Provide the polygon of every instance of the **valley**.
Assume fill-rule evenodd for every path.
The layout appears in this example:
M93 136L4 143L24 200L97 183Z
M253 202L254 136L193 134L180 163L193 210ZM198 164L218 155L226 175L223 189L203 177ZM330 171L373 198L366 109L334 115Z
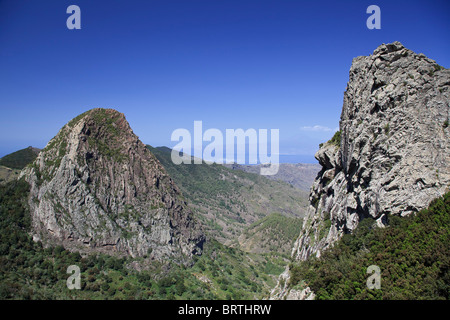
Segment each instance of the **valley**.
M259 299L267 296L289 259L290 251L306 212L308 192L280 180L272 180L258 174L232 169L218 164L174 165L170 158L170 149L165 147L137 149L133 156L130 149L118 147L125 141L126 145L135 138L120 114L111 110L95 109L70 120L40 153L30 159L28 150L3 157L0 161L12 159L24 167L18 180L20 170L5 167L5 170L18 170L11 182L3 181L1 188L2 284L0 288L0 297L5 298L66 299ZM180 205L191 213L197 229L206 236L201 244L201 251L189 256L181 252L181 259L170 255L180 255L178 249L169 254L163 247L159 254L155 245L149 250L140 252L121 249L121 242L129 243L134 235L125 226L135 219L140 226L146 219L135 211L142 206L138 188L142 188L141 176L134 177L124 191L112 188L111 183L117 184L120 164L139 155L159 163L152 165L160 176L155 182L159 190L164 179L179 199ZM68 265L79 265L81 273L81 290L68 291L65 285ZM152 201L149 208L158 215L175 206L165 207L166 195L159 204ZM43 201L49 201L51 213L48 218L31 214L31 209L40 212ZM85 211L101 215L88 224ZM163 220L150 217L152 228ZM89 240L76 240L87 232L91 234ZM117 197L117 193L126 195L123 205ZM118 231L123 233L117 240L110 240ZM67 188L69 196L61 197L61 191ZM94 228L97 218L105 221ZM68 163L75 163L78 168L74 171ZM98 178L104 186L94 186ZM108 179L110 170L117 173ZM98 199L89 204L91 196ZM72 208L70 203L81 203ZM134 195L127 199L131 189ZM171 222L170 227L174 227L177 223ZM64 229L73 230L68 234ZM142 170L135 166L132 170Z
M194 164L175 164L171 159L171 148L146 145L133 132L124 114L113 109L95 108L82 113L66 123L42 150L29 147L0 158L0 299L161 300L229 300L256 299L299 300L408 299L449 300L450 237L449 106L450 71L424 55L413 52L398 42L380 45L371 55L353 58L338 130L330 140L320 144L315 156L319 164L281 164L275 176L260 176L262 166L210 164L195 158ZM67 285L69 266L79 267L81 288L71 291ZM367 284L367 269L373 266L380 270L381 288L372 289Z

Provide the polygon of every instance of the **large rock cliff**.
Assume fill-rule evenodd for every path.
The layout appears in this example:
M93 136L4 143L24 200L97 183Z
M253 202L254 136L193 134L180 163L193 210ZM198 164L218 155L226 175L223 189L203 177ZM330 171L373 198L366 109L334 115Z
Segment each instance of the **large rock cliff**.
M168 258L180 262L187 262L193 254L200 254L204 236L182 198L176 186L158 161L132 131L123 114L111 109L93 109L77 117L64 126L41 152L36 160L21 173L31 185L29 202L32 216L33 234L35 240L40 240L46 243L59 243L70 249L85 251L104 251L135 256L148 256L160 260Z
M354 59L349 74L349 81L345 92L340 122L340 131L329 141L321 146L315 156L322 168L312 186L309 199L310 205L300 235L295 243L292 253L293 260L305 260L312 255L320 256L320 252L334 244L343 234L352 232L363 218L372 218L380 228L385 226L389 215L409 215L429 205L430 201L450 190L450 142L449 138L450 98L450 70L445 69L422 54L416 54L398 42L380 45L370 56L362 56ZM280 279L270 298L283 299L289 295L288 279Z
M352 232L361 220L368 217L376 219L379 226L384 226L388 215L407 215L426 207L432 199L444 194L450 185L450 146L448 122L450 115L449 95L450 72L422 54L417 54L407 49L399 42L379 46L372 55L354 58L351 68L340 120L340 132L330 141L324 144L315 155L322 168L313 184L310 195L310 207L302 230L293 250L293 257L303 260L312 254L320 255L320 251L330 246L345 233Z

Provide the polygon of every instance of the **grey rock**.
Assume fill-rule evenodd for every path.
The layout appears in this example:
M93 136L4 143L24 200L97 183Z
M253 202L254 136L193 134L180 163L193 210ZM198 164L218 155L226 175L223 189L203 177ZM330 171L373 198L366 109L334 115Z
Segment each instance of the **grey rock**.
M123 114L111 109L93 109L74 119L64 126L40 153L34 163L23 170L21 174L31 185L29 202L32 216L33 238L48 244L63 244L66 248L81 251L98 251L134 256L147 256L159 260L170 258L177 262L189 262L193 254L201 254L202 244L205 238L186 203L182 201L180 192L159 162L132 131Z
M285 270L281 275L280 274L277 284L275 288L271 290L269 300L315 300L315 293L311 289L311 288L303 284L300 288L291 288L289 284L290 276L289 269L287 266Z
M433 60L404 48L400 42L378 46L371 56L355 58L351 67L340 120L341 141L339 147L327 142L315 155L323 167L313 184L310 195L310 206L300 235L295 244L292 255L297 259L304 260L313 253L319 256L321 251L329 247L345 233L351 233L362 219L369 217L376 219L378 226L384 226L388 215L406 216L428 206L431 200L442 195L449 189L450 181L449 161L450 157L449 129L446 125L450 116L449 99L450 71L441 67Z
M450 181L450 150L448 121L450 117L450 72L422 54L416 54L398 42L380 45L370 56L354 58L349 74L349 80L344 98L340 122L341 139L339 146L329 142L325 143L315 155L322 167L311 189L309 198L310 204L302 229L292 251L293 260L305 260L312 255L319 257L323 251L330 247L346 233L353 233L362 219L371 218L378 227L385 227L389 215L407 216L427 207L431 201L449 191ZM288 271L280 280L274 293L279 300L289 295L286 289L283 293L281 284L289 281Z

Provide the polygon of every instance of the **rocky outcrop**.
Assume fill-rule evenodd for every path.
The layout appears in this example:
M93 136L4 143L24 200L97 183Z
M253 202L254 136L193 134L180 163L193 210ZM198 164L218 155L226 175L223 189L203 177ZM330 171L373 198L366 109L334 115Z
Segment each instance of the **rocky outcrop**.
M312 254L320 256L320 252L331 245L345 233L351 233L363 218L374 218L379 226L384 226L389 215L409 215L427 206L431 200L444 194L450 185L450 146L448 122L450 115L449 97L450 72L422 54L417 54L407 49L399 42L379 46L370 56L354 58L351 68L340 120L340 135L321 147L316 156L322 168L313 184L310 195L310 207L300 235L293 250L293 256L302 261Z
M147 256L160 260L168 258L180 262L189 261L192 255L201 253L204 236L177 188L160 163L131 130L123 114L111 109L93 109L77 117L64 126L41 152L36 160L20 174L31 184L30 203L34 239L52 243L60 243L70 249L79 250L115 252L133 256Z
M311 288L307 286L303 283L296 287L292 288L289 283L290 279L289 267L286 267L285 271L279 276L278 280L277 285L270 293L269 300L315 300L315 293L311 289Z
M294 260L305 260L312 255L320 256L320 252L331 246L346 233L351 233L362 219L371 218L381 228L387 224L389 215L408 215L428 206L431 200L442 195L450 189L450 142L449 138L450 98L450 72L422 54L416 54L398 42L380 45L372 55L354 58L351 68L340 120L340 131L328 142L323 144L315 156L322 168L312 186L309 199L310 204L300 235L295 243L292 254ZM288 289L283 290L283 280L279 282L273 293L286 297L289 293Z

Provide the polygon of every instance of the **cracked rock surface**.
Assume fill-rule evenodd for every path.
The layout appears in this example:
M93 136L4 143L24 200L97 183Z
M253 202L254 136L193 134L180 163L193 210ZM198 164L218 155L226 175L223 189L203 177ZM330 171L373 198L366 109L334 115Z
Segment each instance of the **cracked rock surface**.
M310 195L310 207L303 228L293 250L296 259L304 260L311 254L320 255L320 251L331 245L345 233L352 232L357 226L360 220L369 217L376 219L379 226L385 225L387 215L408 215L428 206L431 200L444 194L450 185L450 150L448 120L450 116L449 98L450 72L422 54L416 54L398 42L380 45L370 56L354 58L351 68L340 120L340 144L325 143L315 156L323 167L313 184Z
M160 163L132 131L123 114L111 109L93 109L75 118L63 127L41 152L33 164L24 169L21 174L31 185L29 202L31 211L34 239L46 243L63 244L66 248L83 251L100 251L135 256L147 256L159 260L169 258L182 263L189 261L192 255L201 253L204 236L177 188Z
M309 199L310 203L300 234L294 245L292 253L294 260L305 260L312 255L320 256L321 251L331 246L346 233L351 233L363 218L372 218L379 227L385 226L388 215L410 215L426 207L435 198L441 196L450 189L450 142L449 138L450 98L450 72L422 54L417 54L397 42L381 45L369 56L363 56L353 59L343 103L340 124L340 141L329 141L322 146L315 156L322 167L311 188ZM271 294L279 295L282 286L278 285Z

